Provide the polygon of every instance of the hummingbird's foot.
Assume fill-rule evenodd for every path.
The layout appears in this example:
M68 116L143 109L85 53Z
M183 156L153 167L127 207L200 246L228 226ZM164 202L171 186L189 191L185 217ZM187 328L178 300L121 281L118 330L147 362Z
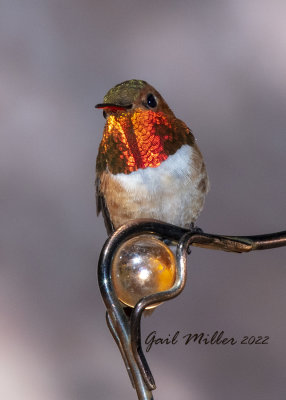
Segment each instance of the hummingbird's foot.
M203 230L194 224L194 222L189 223L191 224L186 225L186 228L190 230L192 234L193 233L199 233L197 234L203 233ZM175 254L176 241L172 241L172 240L161 237L160 239L169 247L171 248L171 251L173 247L174 249L173 253L174 252ZM192 253L191 252L190 247L188 250L188 254Z
M193 233L199 233L197 234L203 233L203 230L194 224L194 222L191 222L189 226L189 230ZM187 250L188 255L191 254L191 245Z
M195 226L194 222L191 222L189 226L189 230L193 233L204 233L203 230L196 225Z

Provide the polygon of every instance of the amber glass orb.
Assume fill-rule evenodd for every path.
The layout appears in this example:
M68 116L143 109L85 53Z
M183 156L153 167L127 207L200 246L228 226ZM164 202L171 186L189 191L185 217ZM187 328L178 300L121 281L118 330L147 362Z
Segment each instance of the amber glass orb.
M112 265L112 278L115 291L120 301L125 304L131 307L135 306L137 302L145 296L167 290L173 286L176 276L176 263L174 255L167 245L153 236L145 234L128 240L119 247L115 254ZM159 304L155 304L146 308L154 308Z

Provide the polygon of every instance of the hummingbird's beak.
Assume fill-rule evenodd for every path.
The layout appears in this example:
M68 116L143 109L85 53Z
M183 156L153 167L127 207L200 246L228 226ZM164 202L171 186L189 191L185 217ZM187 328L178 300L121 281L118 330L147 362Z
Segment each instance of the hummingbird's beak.
M95 108L100 109L108 110L111 111L124 110L132 108L132 104L130 105L120 105L109 103L103 103L95 105Z

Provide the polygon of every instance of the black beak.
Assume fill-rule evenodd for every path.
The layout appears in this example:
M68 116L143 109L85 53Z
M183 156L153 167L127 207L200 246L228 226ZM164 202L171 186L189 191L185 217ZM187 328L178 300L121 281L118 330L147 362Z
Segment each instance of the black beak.
M109 103L101 103L94 106L96 107L94 108L107 110L113 111L122 110L130 109L132 108L132 104L130 105L120 105Z

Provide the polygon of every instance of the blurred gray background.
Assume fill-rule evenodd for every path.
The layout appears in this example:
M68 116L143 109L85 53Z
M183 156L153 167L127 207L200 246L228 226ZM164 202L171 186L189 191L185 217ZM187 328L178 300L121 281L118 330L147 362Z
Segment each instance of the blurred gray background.
M1 130L0 162L1 180L0 205L1 211L0 330L0 398L8 400L53 400L136 399L136 394L130 384L119 353L105 324L105 310L97 284L97 261L106 236L102 218L97 218L94 197L94 165L104 123L101 112L93 109L112 86L124 80L134 78L147 80L162 94L175 113L192 128L204 155L211 181L211 190L198 223L206 232L239 235L268 233L286 229L285 153L286 149L286 54L285 1L248 0L234 1L110 1L0 0L0 108ZM285 320L286 248L240 255L215 252L195 248L190 257L188 282L183 294L175 300L159 307L154 314L143 321L143 339L154 329L161 338L180 330L181 334L224 330L226 336L240 339L245 335L270 335L269 345L204 346L198 345L154 346L147 354L158 388L154 393L155 399L231 400L284 400L286 389L286 325Z

